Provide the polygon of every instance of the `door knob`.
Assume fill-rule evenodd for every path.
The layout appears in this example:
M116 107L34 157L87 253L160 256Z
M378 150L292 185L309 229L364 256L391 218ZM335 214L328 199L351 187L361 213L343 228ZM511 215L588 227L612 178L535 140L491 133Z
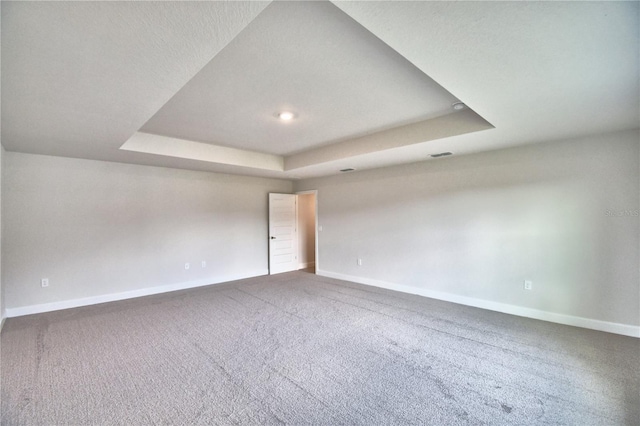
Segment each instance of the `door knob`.
M269 237L272 239L276 239L277 238L273 236Z

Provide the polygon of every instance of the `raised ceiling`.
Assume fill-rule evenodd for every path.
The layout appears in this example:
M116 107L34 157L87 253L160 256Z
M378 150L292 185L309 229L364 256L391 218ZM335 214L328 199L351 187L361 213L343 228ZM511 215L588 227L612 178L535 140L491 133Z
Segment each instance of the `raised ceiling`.
M279 155L289 155L333 142L452 113L451 105L458 100L403 57L381 41L330 2L281 2L271 4L149 120L142 128L142 132L245 149ZM287 110L295 114L295 120L284 122L276 118L276 112Z
M436 152L449 151L459 154L639 127L639 76L638 3L524 2L183 2L1 2L2 23L2 145L12 151L272 177L301 178L333 174L346 167L361 169L421 160ZM273 115L284 108L297 113L295 121L280 123ZM459 99L469 106L455 113L450 106Z

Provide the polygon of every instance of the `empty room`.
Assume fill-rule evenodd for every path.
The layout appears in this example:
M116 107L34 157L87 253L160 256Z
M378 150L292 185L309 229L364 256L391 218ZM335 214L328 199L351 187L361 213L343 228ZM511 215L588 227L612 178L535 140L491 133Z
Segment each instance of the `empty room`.
M1 1L0 126L0 425L233 425L640 425L640 2L276 1L193 2L187 1Z

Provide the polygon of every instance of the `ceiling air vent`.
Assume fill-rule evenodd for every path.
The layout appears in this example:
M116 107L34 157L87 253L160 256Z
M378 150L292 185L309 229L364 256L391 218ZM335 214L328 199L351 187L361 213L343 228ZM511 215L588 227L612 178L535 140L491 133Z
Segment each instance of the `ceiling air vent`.
M356 170L352 168L344 168L346 169L341 169L340 172L350 172Z
M447 156L449 156L453 154L450 152L444 152L442 153L435 154L429 155L433 158L437 158Z

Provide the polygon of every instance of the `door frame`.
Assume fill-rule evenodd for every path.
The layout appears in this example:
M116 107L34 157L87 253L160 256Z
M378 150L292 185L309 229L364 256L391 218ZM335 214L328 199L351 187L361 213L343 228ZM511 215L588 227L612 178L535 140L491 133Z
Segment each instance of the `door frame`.
M315 273L317 274L319 270L320 261L319 256L319 243L318 212L319 208L318 195L318 190L305 190L303 191L294 192L296 196L301 195L307 195L312 194L315 198L315 209L314 216L315 224L314 228L315 234L315 248L314 246L315 254ZM298 227L298 231L300 232L298 220L299 219L298 210L299 202L296 205L296 224ZM298 258L300 258L300 251L301 249L300 244L298 244Z

